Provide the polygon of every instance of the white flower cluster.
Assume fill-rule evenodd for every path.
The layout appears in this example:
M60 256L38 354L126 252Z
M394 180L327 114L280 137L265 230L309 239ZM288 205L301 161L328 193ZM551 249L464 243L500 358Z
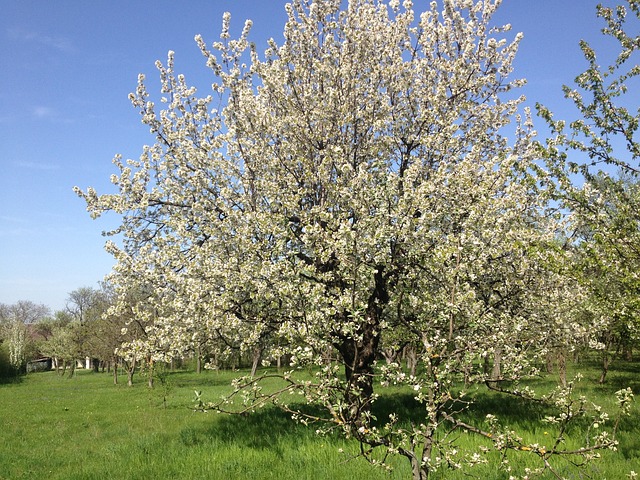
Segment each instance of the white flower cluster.
M529 111L516 115L523 99L509 93L523 82L510 76L521 35L510 42L497 36L510 29L489 26L499 1L441 0L416 17L412 1L340 0L291 1L282 45L271 40L262 60L248 40L251 23L247 22L239 40L229 38L230 15L224 15L220 40L209 47L200 35L195 38L213 73L212 93L202 97L174 69L174 52L157 64L162 85L161 111L157 111L141 75L131 99L156 139L136 161L113 160L120 173L111 177L117 193L99 195L92 189L79 191L93 217L112 210L123 216L118 241L107 244L117 263L111 278L121 296L116 309L144 332L121 350L122 355L160 360L204 350L219 361L240 353L258 362L286 356L293 367L325 365L314 383L300 383L298 393L325 406L345 433L408 457L419 468L482 463L481 457L460 458L456 449L443 449L440 456L430 457L435 432L453 405L463 411L467 400L453 388L457 383L500 382L534 373L541 358L558 345L569 345L589 329L567 323L582 293L562 266L566 253L556 242L562 227L548 211L550 179L540 165ZM413 430L401 430L393 419L384 430L371 428L370 409L377 361L384 348L391 362L378 368L384 385L407 385L426 407L424 421ZM251 408L267 397L255 382L236 383ZM392 358L402 351L414 366L407 375ZM506 445L521 441L509 433L500 440ZM513 141L502 135L513 122ZM339 376L336 362L344 367L345 380Z

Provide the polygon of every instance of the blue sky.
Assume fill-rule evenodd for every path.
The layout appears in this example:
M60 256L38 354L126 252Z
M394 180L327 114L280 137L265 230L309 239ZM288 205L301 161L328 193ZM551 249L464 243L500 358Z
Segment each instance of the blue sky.
M270 36L280 41L286 0L192 0L188 2L165 1L99 0L87 1L3 0L0 18L0 63L3 74L0 78L0 304L29 300L49 306L52 310L63 309L69 292L83 286L96 286L114 263L103 249L102 231L116 225L116 216L92 221L86 213L84 202L73 194L72 186L93 186L101 193L109 190L109 175L116 172L110 161L119 152L126 158L138 158L143 145L153 141L126 97L135 89L138 72L155 79L155 59L165 60L168 49L176 51L176 67L195 83L207 85L207 69L193 38L198 32L210 43L218 38L223 11L232 12L232 33L240 30L246 18L254 20L252 39L260 48ZM529 80L524 91L532 107L537 100L551 107L559 119L568 115L567 104L562 98L561 85L570 82L585 67L577 42L582 38L602 44L595 7L599 0L505 0L495 21L510 24L525 35L516 64L515 75ZM417 10L429 1L415 0Z

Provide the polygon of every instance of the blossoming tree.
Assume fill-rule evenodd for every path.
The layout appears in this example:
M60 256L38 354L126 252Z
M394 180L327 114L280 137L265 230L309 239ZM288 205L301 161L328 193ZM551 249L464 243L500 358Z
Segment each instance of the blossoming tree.
M574 86L563 86L565 97L576 107L579 117L567 125L562 120L554 120L549 109L540 106L540 111L556 135L548 140L548 151L556 163L555 175L561 188L559 198L570 215L569 219L581 257L578 265L589 294L589 304L592 315L601 320L600 345L603 367L600 382L604 383L609 365L611 350L620 349L629 354L638 341L639 321L637 292L639 285L638 268L640 257L638 249L640 220L638 206L640 199L637 177L640 173L640 142L638 138L640 111L634 89L640 76L638 62L640 50L640 35L633 35L640 17L640 1L626 0L614 8L598 5L597 14L604 22L603 35L616 49L613 59L599 53L585 40L579 44L588 68L576 77ZM580 181L572 181L577 174Z
M148 354L160 360L189 351L204 337L248 353L259 348L265 358L289 354L293 367L315 366L313 379L290 372L281 373L282 389L263 391L260 380L276 373L237 380L231 398L242 398L247 411L271 401L304 422L318 422L319 430L336 429L361 442L364 455L375 461L374 451L400 454L410 460L415 478L426 478L435 468L481 463L481 457L456 455L449 438L435 436L441 424L478 433L502 449L521 449L524 441L499 430L497 424L470 426L457 415L467 408L466 386L487 381L492 388L507 391L506 383L536 371L536 359L550 348L550 339L571 338L583 331L568 314L581 291L561 267L564 253L554 240L559 227L546 211L548 177L536 162L538 152L528 116L516 115L521 100L511 92L523 83L510 77L520 35L509 41L501 38L510 28L490 26L498 1L443 0L417 16L410 1L352 0L295 0L288 5L283 44L271 40L262 56L249 41L250 21L238 39L229 38L229 15L224 17L221 39L210 46L199 36L195 38L212 72L212 94L201 97L174 68L173 51L165 64L157 63L162 82L161 111L151 100L142 75L132 100L157 140L135 161L114 160L120 174L111 176L118 193L100 195L92 189L78 190L93 217L112 210L122 215L121 244L107 244L117 261L113 277L123 297L131 290L150 292L137 306ZM420 419L375 418L377 382L404 384L425 407ZM397 362L379 366L383 346L399 335L414 348L421 364L415 375L407 375ZM287 403L292 391L323 407L322 414ZM566 453L560 444L538 453L548 469L551 456ZM611 444L604 440L573 455ZM564 412L572 404L562 395ZM512 139L503 136L511 123ZM528 398L528 390L511 392Z

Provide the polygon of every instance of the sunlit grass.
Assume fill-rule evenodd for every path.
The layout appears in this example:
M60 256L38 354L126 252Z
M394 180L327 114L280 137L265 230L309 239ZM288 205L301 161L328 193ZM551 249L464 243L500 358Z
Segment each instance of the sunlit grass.
M247 416L230 416L192 411L194 390L201 390L204 399L212 400L229 391L233 372L208 372L201 374L178 372L166 375L166 382L149 391L142 377L134 387L114 386L109 375L83 372L71 379L48 372L26 376L19 382L0 385L0 479L99 479L110 478L133 479L272 479L410 479L409 463L400 458L393 462L394 470L389 474L353 457L358 451L357 444L334 437L317 437L313 428L293 423L280 411L268 408ZM529 408L516 399L506 399L480 388L474 409L467 414L480 420L489 412L498 414L511 426L537 442L554 433L541 421L544 411ZM618 437L621 442L618 453L605 452L602 459L585 472L593 478L624 479L630 470L640 471L640 427L636 404L633 417L624 421ZM596 370L587 368L581 387L588 396L608 409L613 409L612 392L630 385L636 394L640 393L640 364L622 364L619 369L611 372L608 383L603 386L595 385ZM410 393L395 389L382 390L376 409L381 418L390 411L402 410L403 416L421 412ZM475 467L470 473L476 478L508 479L509 474L497 470L498 454L491 456L492 465ZM460 449L474 450L482 440L470 434L460 434L456 439ZM520 455L509 457L514 468L537 465L535 458ZM433 474L434 479L470 478L459 472L444 470ZM569 478L580 478L576 470L568 465L561 470ZM543 390L553 388L556 382L551 379L537 382ZM585 432L575 431L577 437L583 436Z

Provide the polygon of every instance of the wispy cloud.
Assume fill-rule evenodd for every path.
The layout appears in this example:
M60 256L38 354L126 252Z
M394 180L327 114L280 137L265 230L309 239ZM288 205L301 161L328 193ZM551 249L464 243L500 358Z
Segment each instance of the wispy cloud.
M15 115L5 112L0 112L0 125L18 122L31 121L44 121L68 124L74 123L75 119L73 118L62 116L58 110L44 105L36 105L20 111Z
M36 43L64 52L73 52L75 48L72 42L67 37L48 35L20 28L12 28L7 31L9 38L20 41Z
M38 233L37 230L25 227L10 227L8 228L4 226L0 226L0 238L30 237Z
M21 224L25 224L27 223L25 219L21 217L10 216L4 215L0 215L0 222L6 223Z
M37 106L32 109L32 115L37 118L39 119L43 119L50 118L55 116L55 112L52 108L44 106Z
M53 108L49 107L45 105L37 105L32 107L29 112L30 118L40 121L54 121L58 123L69 124L75 121L71 118L65 117L60 114L60 112ZM2 122L2 118L0 118L0 123Z
M32 234L34 233L29 221L24 218L2 215L0 215L0 238L19 237Z
M47 171L57 170L61 167L57 164L41 163L25 161L15 161L15 166L22 168L34 170Z

